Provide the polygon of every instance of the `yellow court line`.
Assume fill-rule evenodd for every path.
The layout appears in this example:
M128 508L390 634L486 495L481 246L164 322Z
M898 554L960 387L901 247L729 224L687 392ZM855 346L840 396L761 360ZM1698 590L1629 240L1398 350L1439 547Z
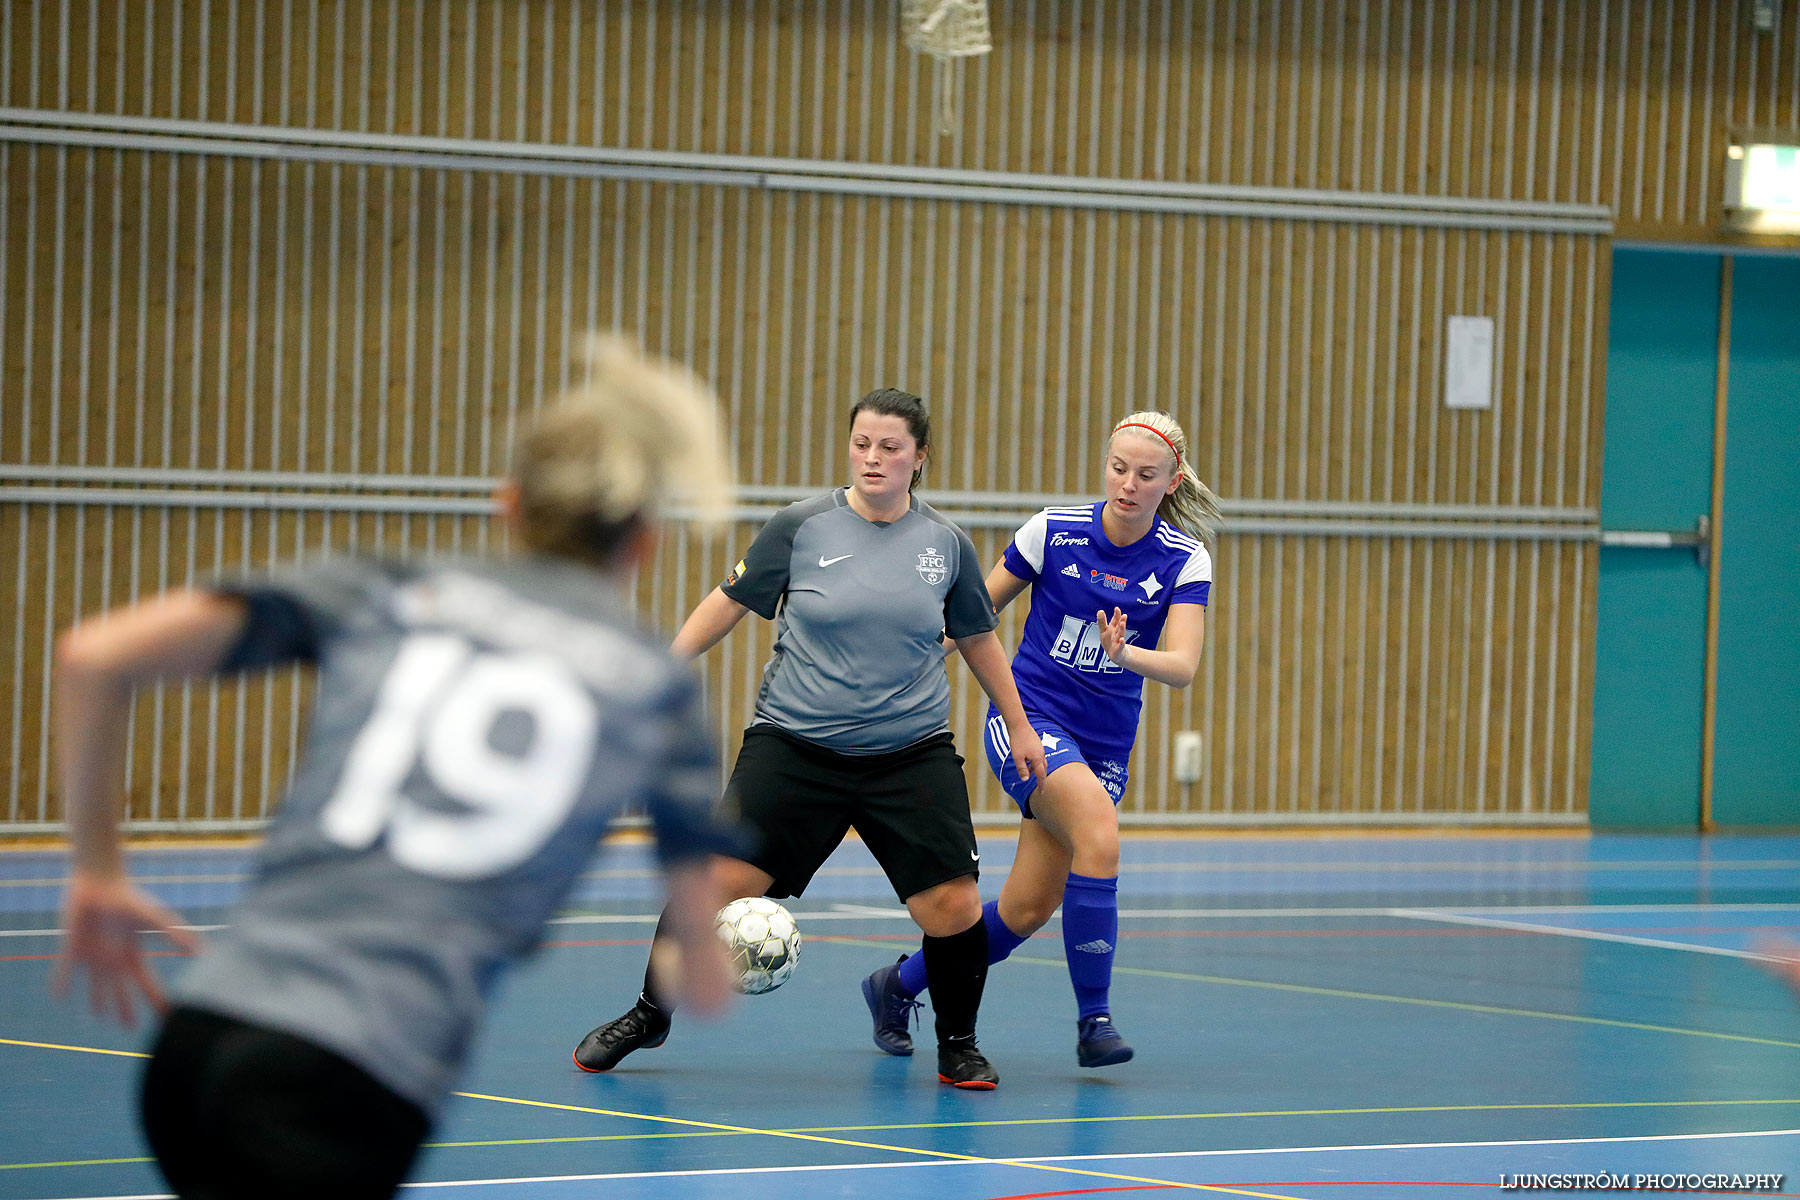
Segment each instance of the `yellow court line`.
M1703 862L1692 860L1520 861L1470 861L1453 859L1405 861L1383 860L1351 860L1335 861L1279 860L1266 862L1201 860L1133 863L1134 873L1153 874L1205 872L1215 874L1286 873L1309 874L1354 872L1370 874L1392 874L1413 871L1506 872L1557 872L1580 870L1598 873L1638 870L1670 870L1693 869L1713 873L1730 870L1749 871L1789 871L1800 866L1800 859L1756 859ZM133 881L143 884L239 883L253 878L249 872L208 874L136 876ZM584 871L579 879L660 879L661 872L653 867L611 867ZM856 866L821 868L818 877L870 878L884 876L880 867ZM66 886L68 876L0 879L0 888Z
M124 1057L145 1058L150 1057L149 1053L118 1050L103 1048L68 1045L0 1038L0 1045L9 1045Z
M1114 965L1114 974L1270 990L1327 997L1378 1001L1497 1015L1518 1016L1782 1047L1800 1049L1800 1042L1545 1011L1333 988ZM1066 966L1066 960L1014 954L1005 961L1062 968ZM841 936L823 939L839 945L866 945L891 950L892 943Z
M1064 1126L1109 1123L1328 1116L1337 1116L1593 1109L1598 1110L1650 1108L1711 1107L1800 1104L1800 1098L1788 1099L1695 1100L1395 1106L1306 1110L1244 1110L1178 1114L1154 1114L1006 1119L980 1121L883 1124L827 1127L787 1127L772 1133L811 1134L1058 1125ZM500 1145L551 1144L565 1142L647 1140L674 1138L726 1136L724 1131L702 1131L689 1133L594 1135L589 1136L428 1143L436 1148L464 1148Z
M1180 1114L1153 1114L1007 1119L984 1121L899 1124L836 1127L800 1127L788 1131L812 1133L937 1129L1043 1125L1077 1125L1105 1123L1293 1117L1553 1110L1709 1107L1800 1104L1800 1098L1788 1099L1695 1100L1533 1103L1404 1106L1299 1110L1246 1110Z
M919 1154L955 1161L1020 1166L1039 1170L1278 1200L1299 1199L1209 1185L1198 1185L1055 1166L818 1136L827 1133L1190 1120L1209 1120L1239 1118L1402 1114L1409 1113L1705 1107L1800 1104L1800 1099L1776 1099L1527 1103L1479 1105L1410 1106L1306 1110L1247 1110L1184 1114L1153 1114L825 1127L803 1127L771 1130L468 1092L455 1092L463 1098L680 1125L694 1132L658 1134L633 1134L485 1141L428 1143L441 1148L545 1144L569 1142L643 1140L732 1135L765 1136L817 1142L903 1154ZM147 1053L0 1038L0 1044L126 1057L147 1058ZM150 1159L132 1158L0 1165L0 1169L45 1168L144 1162Z
M1714 1107L1800 1104L1800 1099L1745 1099L1739 1100L1537 1103L1381 1107L1308 1110L1246 1110L1199 1113L1012 1119L984 1121L916 1123L827 1127L791 1127L774 1132L799 1134L812 1133L869 1132L1193 1120L1244 1119L1274 1117L1377 1115L1548 1110ZM743 1135L731 1129L675 1132L427 1142L424 1147L441 1149L714 1138ZM152 1161L148 1158L87 1160L52 1163L0 1164L0 1169L66 1167Z
M1571 1014L1388 994L1140 968L1114 966L1114 973L1157 978L1256 988L1330 997L1381 1001L1488 1014L1518 1016L1782 1047L1800 1049L1800 1042ZM1010 961L1025 961L1044 965L1065 966L1064 961L1014 956Z
M1008 1163L1003 1160L906 1147L898 1147L782 1131L774 1131L655 1115L641 1114L466 1092L454 1092L458 1097L527 1106L621 1117L724 1133L767 1136L847 1146L903 1154L923 1155L947 1160L1024 1166L1030 1169L1195 1190L1254 1197L1264 1200L1297 1200L1301 1198L1215 1186L1106 1173L1040 1164ZM0 1044L147 1059L146 1053L6 1039L0 1039Z
M1213 1185L1197 1184L1072 1168L1056 1165L968 1155L906 1146L895 1146L781 1130L761 1129L679 1118L466 1092L454 1092L459 1097L518 1105L617 1117L705 1129L802 1141L914 1156L922 1155L943 1160L982 1164L1015 1166L1041 1171L1191 1190L1255 1197L1261 1200L1304 1200L1300 1198Z
M140 1157L118 1158L56 1162L20 1163L0 1163L0 1170L43 1168L52 1168L149 1163L155 1161L152 1157Z
M640 1133L489 1140L422 1143L425 1148L476 1148L521 1145L544 1145L568 1143L668 1140L717 1138L741 1135L728 1131L697 1130L665 1133Z

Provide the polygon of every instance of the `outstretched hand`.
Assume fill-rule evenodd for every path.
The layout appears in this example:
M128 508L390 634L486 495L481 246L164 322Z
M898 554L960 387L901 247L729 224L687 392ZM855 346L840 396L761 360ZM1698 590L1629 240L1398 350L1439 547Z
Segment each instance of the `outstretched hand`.
M1100 628L1100 637L1103 650L1109 659L1116 664L1123 666L1122 656L1124 648L1127 643L1127 624L1126 617L1122 610L1115 606L1110 621L1102 609L1096 612L1096 621Z
M96 1015L114 1016L128 1029L136 1026L136 1002L140 996L158 1014L166 1009L166 1001L158 979L145 960L139 937L144 932L160 933L181 951L192 953L199 948L199 938L190 930L183 928L177 914L123 878L97 876L78 871L72 877L63 910L64 945L52 975L51 990L59 998L66 996L76 967L87 972L90 1006Z

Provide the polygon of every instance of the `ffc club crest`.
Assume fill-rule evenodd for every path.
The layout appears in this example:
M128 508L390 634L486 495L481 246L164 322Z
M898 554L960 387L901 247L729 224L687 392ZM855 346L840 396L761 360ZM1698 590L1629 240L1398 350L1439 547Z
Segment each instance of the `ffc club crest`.
M918 556L917 570L926 583L934 586L944 581L948 574L946 558L934 548L928 547L926 551Z

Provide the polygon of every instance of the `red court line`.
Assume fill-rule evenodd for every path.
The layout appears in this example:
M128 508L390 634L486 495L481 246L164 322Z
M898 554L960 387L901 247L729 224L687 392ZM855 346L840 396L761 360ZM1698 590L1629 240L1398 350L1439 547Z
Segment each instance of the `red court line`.
M55 954L38 954L34 955L22 955L0 956L0 962L49 961L57 959L61 955ZM184 957L188 956L188 952L179 950L166 950L164 951L144 951L144 957L162 957L175 956Z
M1168 930L1120 931L1120 940L1213 938L1218 939L1274 938L1496 938L1537 936L1536 931L1505 929L1357 929L1309 930L1291 929L1235 930ZM1800 926L1746 926L1742 927L1634 927L1634 932L1736 933L1749 934L1791 930ZM914 932L849 935L808 934L808 940L823 942L877 942L916 943L919 935ZM607 946L648 947L652 940L647 938L567 939L542 942L544 948L573 948ZM0 962L46 961L58 957L54 954L0 956ZM1059 940L1061 933L1041 931L1032 935L1033 939ZM147 957L182 956L183 951L149 951Z
M1586 932L1590 931L1633 934L1642 933L1746 934L1775 932L1786 933L1800 929L1800 924L1779 925L1705 926L1626 926L1599 928L1580 925L1545 926L1549 929L1574 929Z
M1303 1181L1237 1182L1216 1185L1228 1187L1348 1187L1357 1186L1380 1187L1409 1186L1456 1186L1474 1188L1499 1188L1500 1184L1462 1181L1394 1180L1334 1180L1328 1181L1309 1180Z
M1213 1181L1193 1185L1173 1184L1154 1184L1041 1192L993 1197L989 1200L1048 1200L1059 1197L1158 1190L1184 1190L1189 1187L1210 1188L1249 1188L1392 1187L1424 1186L1499 1189L1500 1183L1440 1180L1278 1180L1274 1181ZM1642 1189L1646 1194L1745 1195L1752 1193L1715 1189ZM1782 1200L1800 1200L1800 1193L1753 1193Z
M994 1197L990 1200L1046 1200L1046 1198L1113 1193L1134 1192L1156 1190L1178 1190L1181 1185L1165 1184L1146 1184L1126 1187L1117 1187L1082 1189L1010 1195L1002 1197Z
M1120 931L1120 940L1151 938L1342 937L1479 938L1536 936L1534 932L1499 929L1411 929L1405 930L1280 930L1234 931L1185 930L1169 931ZM915 931L908 933L884 933L851 935L807 934L805 940L825 943L862 943L877 941L916 944L920 935ZM541 946L548 948L607 946L650 946L649 938L632 939L567 939L542 942ZM1031 936L1035 939L1060 940L1060 932L1040 932Z
M1120 940L1171 938L1246 938L1269 937L1316 938L1384 937L1399 938L1482 938L1539 936L1540 931L1479 928L1427 928L1382 930L1356 929L1319 930L1280 929L1252 930L1171 930L1119 931ZM881 933L846 935L806 934L808 940L824 942L867 942L872 941L917 942L919 935L915 933ZM1059 931L1039 931L1032 938L1061 940Z
M1453 1186L1498 1189L1499 1183L1451 1181L1372 1180L1366 1181L1344 1180L1307 1180L1303 1181L1254 1181L1204 1184L1200 1186L1235 1187L1342 1187ZM1632 1190L1645 1194L1662 1194L1762 1196L1792 1200L1797 1194L1786 1193L1748 1192L1740 1190L1710 1189L1647 1188ZM1652 1170L1644 1172L1613 1172L1627 1175L1639 1173L1662 1174L1696 1172L1668 1172ZM1576 1194L1588 1194L1604 1189L1580 1189Z
M1503 936L1537 936L1536 932L1508 929L1345 929L1323 930L1272 929L1260 930L1194 930L1120 931L1120 940L1155 938L1244 938L1267 937L1342 937L1447 938Z

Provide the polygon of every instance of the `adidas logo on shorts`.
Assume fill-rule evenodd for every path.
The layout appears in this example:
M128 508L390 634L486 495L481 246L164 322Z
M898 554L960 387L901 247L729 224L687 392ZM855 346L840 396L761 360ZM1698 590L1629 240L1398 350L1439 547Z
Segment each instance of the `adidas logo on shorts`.
M1082 575L1075 565L1071 563L1064 568L1061 573L1067 576L1079 579Z
M1096 940L1076 946L1077 951L1095 954L1104 954L1112 952L1114 947L1103 939Z

